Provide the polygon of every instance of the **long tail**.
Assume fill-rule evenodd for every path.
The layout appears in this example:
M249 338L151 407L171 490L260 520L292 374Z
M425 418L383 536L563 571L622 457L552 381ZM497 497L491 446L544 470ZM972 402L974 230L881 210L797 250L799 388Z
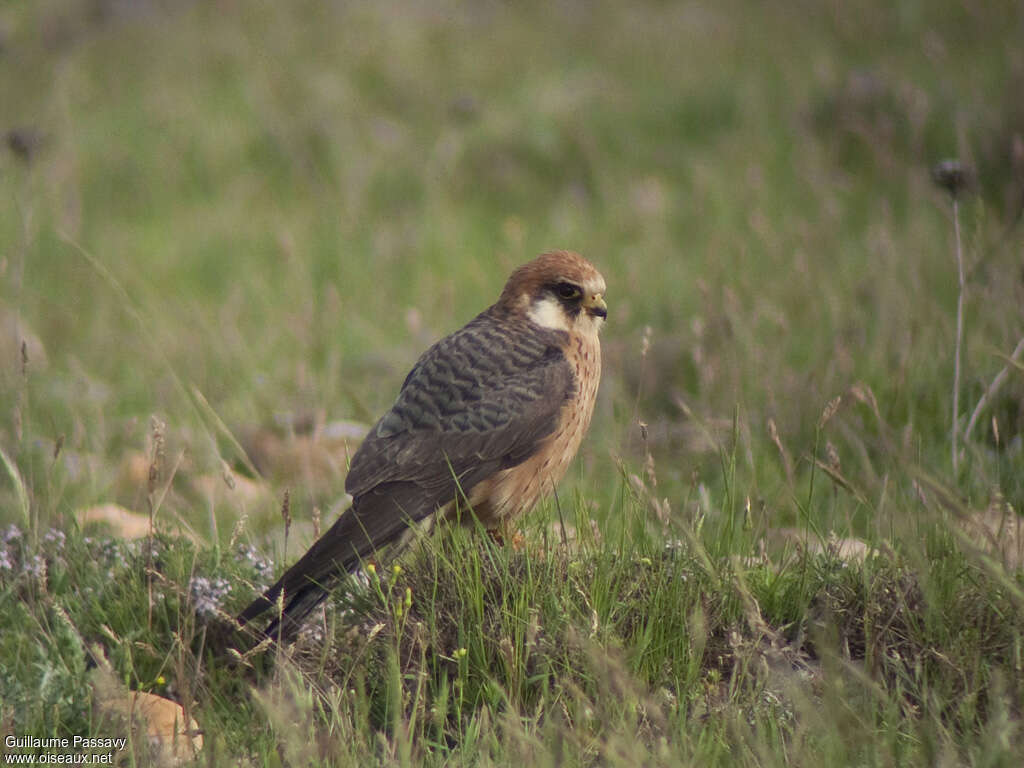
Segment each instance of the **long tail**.
M349 516L347 512L270 588L246 607L238 616L239 623L243 625L268 611L274 611L274 617L263 633L269 637L284 642L292 640L297 634L305 619L327 596L330 589L343 575L355 569L360 561L358 548L351 546L346 523ZM283 592L283 609L278 613L278 601Z
M410 522L417 522L431 512L417 509L418 514L411 516L396 504L396 496L404 496L401 488L385 488L381 487L359 498L272 587L246 607L238 616L238 622L243 625L265 612L273 610L276 615L264 631L265 635L281 642L289 642L296 636L305 619L326 597L329 591L345 574L353 572L382 548L394 542L407 530ZM277 603L283 592L283 608L278 614Z

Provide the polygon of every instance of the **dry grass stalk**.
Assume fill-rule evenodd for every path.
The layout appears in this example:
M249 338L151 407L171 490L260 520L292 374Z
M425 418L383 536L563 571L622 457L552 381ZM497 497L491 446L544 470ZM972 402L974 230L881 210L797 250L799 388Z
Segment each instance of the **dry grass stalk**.
M165 440L166 424L154 415L151 419L151 443L150 458L147 476L147 496L151 518L155 511L154 506L155 494L159 484L165 459Z
M152 629L152 615L154 603L153 584L153 540L155 532L155 515L157 510L156 491L158 486L165 457L165 436L166 424L154 415L151 418L151 431L152 441L150 459L147 477L148 535L147 549L149 562L147 569L147 629Z
M286 559L287 555L287 549L289 534L292 522L292 517L290 511L290 494L288 489L285 489L280 512L284 525L284 539L283 554Z
M1024 337L1022 337L1009 357L1007 365L997 374L979 400L972 413L964 432L963 438L965 442L970 439L971 433L984 410L1005 382L1008 377L1011 368L1020 368L1019 360L1024 351Z
M962 372L962 349L966 285L959 220L959 198L961 194L971 188L974 182L974 173L971 167L954 159L940 162L932 168L933 179L937 186L947 191L950 196L952 207L958 280L957 320L954 355L954 369L952 417L951 453L953 472L957 472L959 464L959 401Z
M794 478L792 462L781 441L775 421L770 417L767 424L769 436L772 442L776 446L781 458L788 485L792 488L794 485Z
M818 428L821 429L828 423L838 410L842 402L842 395L838 395L828 402L824 408L818 423Z
M961 368L965 290L965 283L959 221L959 211L958 200L954 192L952 200L958 275L958 292L954 371L952 427L952 464L954 473L958 471L959 413L959 402L961 375Z

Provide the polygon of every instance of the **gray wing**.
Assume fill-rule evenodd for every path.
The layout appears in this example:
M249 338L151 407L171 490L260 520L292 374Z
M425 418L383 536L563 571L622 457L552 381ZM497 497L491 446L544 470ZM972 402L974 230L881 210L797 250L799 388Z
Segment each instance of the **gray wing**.
M574 375L562 351L567 334L530 325L513 327L485 312L459 331L441 340L425 353L409 373L394 405L376 424L352 459L345 489L355 498L386 482L414 482L430 495L434 507L450 500L440 489L449 487L454 473L464 492L493 472L523 462L555 428L560 409L574 392Z

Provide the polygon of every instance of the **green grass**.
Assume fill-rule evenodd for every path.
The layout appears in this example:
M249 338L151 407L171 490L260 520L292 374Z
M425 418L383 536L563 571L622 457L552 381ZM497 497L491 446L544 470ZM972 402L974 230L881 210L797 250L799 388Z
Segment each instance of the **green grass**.
M978 189L960 207L968 274L962 418L967 416L1023 335L1020 206L1021 12L1016 3L674 4L213 4L70 2L10 3L0 10L0 130L43 137L30 159L0 148L0 523L19 526L0 557L0 722L5 735L112 735L122 727L101 715L98 672L107 658L118 684L183 701L203 728L210 764L729 765L1018 765L1024 688L1024 592L1017 510L1024 508L1024 377L1016 366L970 438L955 476L949 463L957 279L948 199L928 179L932 162L957 156L978 167ZM338 595L326 613L326 633L282 657L261 651L240 666L225 649L246 644L200 611L193 579L223 579L222 611L237 611L267 579L236 547L252 543L282 569L309 541L314 507L329 525L343 486L344 453L271 461L263 495L241 498L221 478L252 474L239 447L288 414L370 422L387 407L419 352L493 301L512 267L553 246L578 249L598 265L609 283L604 376L593 428L558 496L523 521L526 549L497 548L471 529L433 538L402 561L403 572ZM157 552L77 528L75 511L112 500L157 520ZM861 564L835 556L836 537L860 538L879 551ZM278 508L287 487L296 524L284 545ZM580 536L567 550L549 524L562 517ZM155 461L152 415L166 423L162 456ZM121 758L145 764L142 746Z

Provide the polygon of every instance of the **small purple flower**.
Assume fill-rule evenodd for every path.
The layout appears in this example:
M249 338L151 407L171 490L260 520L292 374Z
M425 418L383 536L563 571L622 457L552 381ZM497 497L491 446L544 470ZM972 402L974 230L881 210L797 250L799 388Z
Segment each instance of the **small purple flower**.
M24 572L35 578L43 578L46 574L46 563L44 558L39 555L34 555L24 563Z
M66 542L66 536L64 532L55 528L51 528L43 535L43 543L51 545L56 552L62 551Z
M190 580L189 587L191 597L197 616L204 618L212 618L221 612L221 606L231 590L231 585L226 579L220 578L211 579L200 576L195 576Z
M236 557L239 561L247 562L254 570L258 578L264 582L270 582L274 574L274 569L273 562L259 553L257 549L251 545L240 543L237 548Z
M158 559L161 555L164 549L162 540L154 538L144 537L129 542L127 546L129 553L140 559Z
M315 643L322 643L324 639L324 633L323 624L319 621L315 620L311 620L304 625L300 631L300 637L308 641Z

